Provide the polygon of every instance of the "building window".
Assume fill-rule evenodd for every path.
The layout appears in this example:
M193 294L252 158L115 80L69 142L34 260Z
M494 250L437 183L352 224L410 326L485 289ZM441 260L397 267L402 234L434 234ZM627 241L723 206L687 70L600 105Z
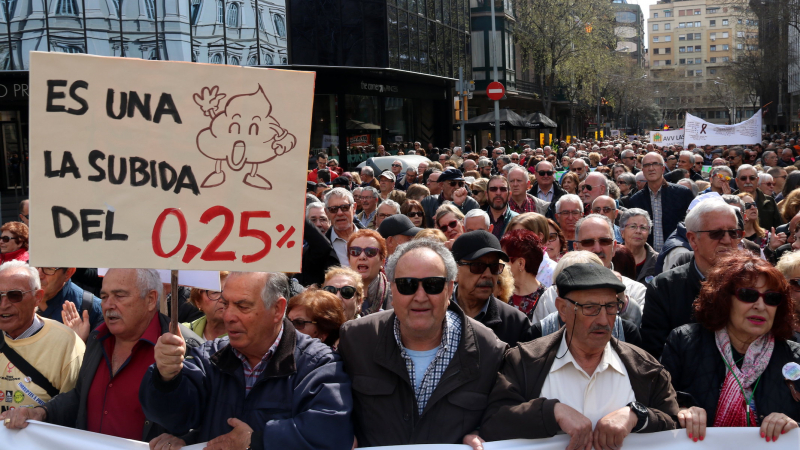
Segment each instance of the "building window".
M253 66L257 65L257 56L255 55L253 55L249 57L247 64L249 66Z
M701 14L701 10L700 9L696 9L695 11L694 9L694 15L699 15Z
M695 46L695 52L700 52L701 50L701 46L697 45L699 46Z
M729 49L729 45L727 44L723 44L722 47L722 51L728 51Z
M729 38L729 33L727 32L723 32L722 35L723 40L725 38Z
M654 12L653 14L653 18L658 18L658 14L659 14L658 12Z
M716 63L716 57L711 57L709 60L710 63Z
M215 53L217 54L212 55L211 60L210 62L213 64L222 64L222 55L219 53Z
M264 61L266 65L274 65L274 60L272 55L270 54L265 54L264 57Z
M719 8L707 8L706 13L709 14L714 14L719 12Z
M686 63L686 60L684 59L679 59L679 65L682 65Z
M658 31L659 29L659 25L657 24L653 24L652 29L654 31Z
M671 24L669 23L667 23L664 25L664 29L667 30L671 30Z
M685 41L686 39L686 35L679 35L679 41Z
M78 9L77 5L76 0L58 0L56 8L56 14L67 15L78 15Z
M278 36L282 38L286 38L286 30L285 21L283 16L275 13L273 20L274 20L275 30Z
M191 16L191 23L192 25L196 25L200 10L202 0L192 0L191 7L190 18Z
M616 22L621 23L633 23L637 22L638 17L635 13L628 11L619 11L615 13L615 18Z
M686 47L682 46L683 47L679 47L679 53L685 53L686 49Z
M13 19L17 0L2 0L3 14L7 22L11 17Z
M702 70L696 70L695 72L695 76L702 76Z
M729 24L729 20L727 19L723 19L722 22L722 26L728 26Z
M701 33L695 33L694 36L694 40L701 40Z
M694 23L692 22L687 22L686 25L686 27L693 27L694 25Z
M229 64L232 65L240 65L240 58L236 56L231 56L229 59Z
M82 47L73 45L66 45L68 46L64 46L60 47L61 51L64 53L85 53L85 52Z
M712 52L718 51L717 50L717 46L715 45L710 45L710 49L708 49Z
M686 47L686 52L694 52L694 47L690 46Z
M716 25L716 20L709 20L709 26L711 27L715 27Z
M224 23L224 4L222 0L217 0L217 23Z
M686 27L686 23L685 22L681 22L680 24L679 22L679 28L684 28Z
M119 17L120 11L120 7L119 0L113 0L114 10L114 11Z
M227 15L226 20L227 18L227 27L237 28L239 25L239 5L235 3L232 3L228 5Z
M716 74L716 69L712 68L709 69L709 74L714 75L712 74Z
M671 42L671 35L666 35L664 41L667 42Z
M698 28L702 26L701 23L702 22L696 21L698 22L694 22L696 28L697 26Z
M653 38L653 42L659 42L659 38L658 36L654 36Z
M155 19L155 7L154 0L145 0L145 7L147 18L152 20Z
M729 57L725 56L727 57L722 57L722 62L725 63L729 62Z
M709 36L712 41L716 39L716 33L710 33L710 35Z
M671 10L665 10L664 12L664 16L667 17L672 17L672 13Z
M743 48L743 44L739 43L738 43L736 47L738 51L739 50L742 50Z
M266 25L264 19L264 13L263 9L259 9L258 17L257 18L259 22L259 27L261 31L266 31Z

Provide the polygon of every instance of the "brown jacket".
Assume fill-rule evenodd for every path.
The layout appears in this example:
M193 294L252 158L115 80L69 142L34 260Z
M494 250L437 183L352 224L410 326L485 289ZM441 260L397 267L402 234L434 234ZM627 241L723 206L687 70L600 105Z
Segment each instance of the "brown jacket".
M394 336L395 311L382 311L347 323L341 328L339 349L347 374L351 377L354 403L353 419L359 447L439 443L446 444L461 443L464 436L478 428L507 346L489 329L465 315L455 303L451 302L449 309L456 311L462 319L462 331L458 349L446 369L422 413L418 413L417 403L407 370Z
M556 356L565 328L558 332L527 343L522 343L507 352L496 384L490 395L489 402L480 431L481 437L488 441L523 438L534 439L554 436L560 429L555 419L554 408L559 399L539 398L542 387ZM641 432L653 432L676 429L678 405L669 374L652 356L637 347L612 338L611 345L618 354L627 371L636 400L649 409L649 422Z

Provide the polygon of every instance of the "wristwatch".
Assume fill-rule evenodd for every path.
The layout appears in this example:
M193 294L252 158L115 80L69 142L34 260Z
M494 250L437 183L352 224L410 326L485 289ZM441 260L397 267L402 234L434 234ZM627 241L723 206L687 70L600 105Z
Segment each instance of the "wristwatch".
M648 409L642 404L636 401L634 401L625 406L630 406L632 412L634 412L638 418L637 423L632 430L632 432L638 432L647 426L649 420Z

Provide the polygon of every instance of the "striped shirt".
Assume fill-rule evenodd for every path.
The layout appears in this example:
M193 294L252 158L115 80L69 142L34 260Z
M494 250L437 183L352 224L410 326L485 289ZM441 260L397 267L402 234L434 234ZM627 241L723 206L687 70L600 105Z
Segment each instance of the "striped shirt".
M34 313L33 321L32 325L16 338L12 338L9 334L4 332L5 336L14 341L24 339L32 336L39 332L44 326L44 322Z
M257 365L253 368L248 361L247 357L234 348L232 348L235 355L242 361L246 387L246 395L248 395L257 380L263 372L272 356L273 356L280 342L284 330L282 325L281 329L275 341Z
M662 185L654 194L648 185L648 190L651 201L653 225L653 247L656 252L660 252L664 243L664 237L662 225L662 214L661 191Z

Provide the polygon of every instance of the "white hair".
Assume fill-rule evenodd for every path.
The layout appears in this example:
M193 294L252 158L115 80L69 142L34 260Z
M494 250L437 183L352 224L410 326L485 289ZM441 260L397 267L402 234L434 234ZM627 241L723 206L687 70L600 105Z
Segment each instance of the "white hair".
M365 166L361 169L360 173L363 174L367 174L371 176L374 176L374 170L369 166Z
M475 217L483 217L485 220L485 225L488 230L490 223L490 219L488 214L484 211L480 209L473 209L466 213L463 220L463 224L466 229L467 218L468 219Z
M321 202L317 201L312 203L311 203L306 206L306 212L305 210L306 217L310 214L310 210L315 208L319 208L323 210L323 213L325 208L325 204Z
M228 278L228 280L236 276L245 276L253 274L258 275L266 275L266 281L264 286L261 290L261 298L265 308L271 308L277 301L281 297L288 299L291 295L289 280L285 274L278 272L231 272Z
M648 223L648 227L652 229L653 223L647 211L643 209L637 208L630 208L621 212L619 220L619 224L620 228L624 228L627 224L628 220L635 217L644 217Z
M35 290L41 289L41 282L37 268L33 267L22 261L17 260L13 260L0 265L0 274L8 270L19 269L23 269L26 273L29 279L29 285L30 289Z
M737 221L736 211L735 207L731 206L721 199L709 199L701 202L686 214L685 225L687 231L695 232L702 231L704 224L703 220L706 214L730 214Z
M560 213L562 203L567 202L572 202L578 204L582 209L583 203L579 196L572 194L566 194L562 195L556 203L556 213Z
M329 206L329 203L332 198L346 198L352 205L354 202L353 194L348 190L344 188L338 187L334 188L327 192L324 198L324 201L326 208Z
M690 161L694 162L694 154L691 152L686 150L679 152L679 157L683 156L691 158L690 159Z
M400 205L396 202L392 200L388 199L382 202L379 206L379 207L388 206L392 207L395 211L394 215L395 214L400 214Z
M758 173L759 179L759 184L766 181L766 182L770 182L774 181L773 176L767 173Z
M412 251L419 249L430 249L440 257L445 267L445 276L447 281L455 281L458 269L452 253L440 242L436 240L424 238L425 239L416 239L400 245L388 259L385 265L385 272L387 279L391 282L395 282L395 274L398 262L403 256Z
M643 171L638 171L634 177L636 182L645 181L646 181Z
M737 170L736 175L737 179L739 177L743 170L751 170L757 173L755 167L749 164L742 164Z
M141 300L145 298L149 292L154 291L157 293L157 298L156 307L158 308L160 305L161 298L163 294L163 284L159 272L154 269L136 269L136 287L139 291Z
M600 220L604 222L609 228L609 233L612 238L614 234L614 230L613 223L609 218L603 215L594 213L589 215L578 220L575 226L575 234L576 240L579 235L579 231L585 221L590 220Z

